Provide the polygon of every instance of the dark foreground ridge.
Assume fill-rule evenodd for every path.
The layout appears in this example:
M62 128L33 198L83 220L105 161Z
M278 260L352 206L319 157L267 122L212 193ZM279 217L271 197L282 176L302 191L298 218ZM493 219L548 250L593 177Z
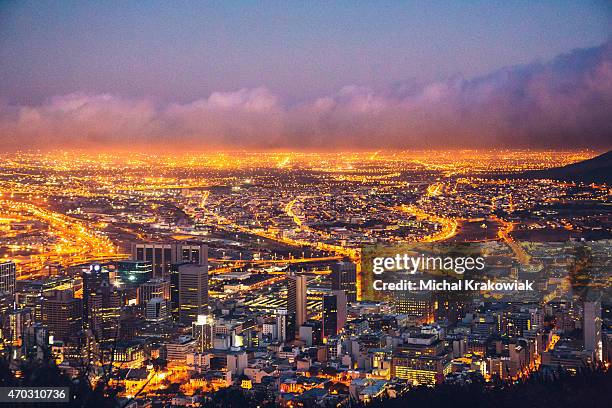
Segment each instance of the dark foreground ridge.
M483 408L488 407L505 408L528 407L582 408L607 406L612 398L612 372L599 369L588 369L576 375L558 371L554 376L538 374L523 381L512 384L500 383L491 386L481 383L473 383L465 386L455 385L442 385L434 388L428 387L419 387L395 399L374 401L368 408L397 408L426 406L432 408L445 407L464 408Z
M361 408L398 408L424 406L432 408L465 407L475 408L496 406L496 408L539 407L573 408L606 407L612 399L612 371L602 366L590 366L573 375L561 369L533 375L523 380L512 383L502 382L485 383L477 380L466 385L455 385L445 384L434 387L421 386L413 389L394 399L377 399L366 405L353 401L350 406ZM102 383L92 388L85 379L72 380L60 372L53 362L24 362L21 367L21 376L17 379L8 368L8 364L4 359L0 359L0 386L6 387L35 386L70 387L71 402L45 405L51 407L73 408L94 407L122 408L129 405L134 399L117 399L111 389ZM201 401L204 408L272 408L278 406L274 400L264 393L256 393L248 392L238 387L228 387ZM332 408L314 400L304 404L303 408ZM30 404L10 404L16 407L26 407Z

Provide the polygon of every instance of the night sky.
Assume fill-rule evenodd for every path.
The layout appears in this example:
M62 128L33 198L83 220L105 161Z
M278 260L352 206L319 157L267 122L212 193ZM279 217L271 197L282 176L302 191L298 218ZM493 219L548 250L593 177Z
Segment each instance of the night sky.
M185 146L191 150L224 149L277 149L292 150L495 147L536 148L610 148L612 144L612 7L607 1L479 2L216 2L28 2L0 1L0 149L91 147Z

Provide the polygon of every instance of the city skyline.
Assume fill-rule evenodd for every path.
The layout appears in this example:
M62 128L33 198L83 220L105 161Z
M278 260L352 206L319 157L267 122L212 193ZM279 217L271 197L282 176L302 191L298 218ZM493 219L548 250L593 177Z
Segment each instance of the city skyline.
M314 397L330 408L344 404L399 403L437 385L456 388L460 396L471 385L478 392L556 378L560 375L594 375L609 383L612 357L612 304L610 296L611 241L609 153L593 157L593 151L438 151L323 153L168 153L30 152L0 153L0 362L5 364L4 374L26 388L38 380L20 372L54 370L43 385L67 384L77 407L99 396L101 406L123 406L129 403L207 406L207 401L230 395L248 399L244 406L309 407ZM452 289L454 271L435 270L409 279L450 283L418 289L398 288L395 278L372 274L373 258L403 253L453 257L464 266L468 284ZM467 255L484 259L484 270L469 277ZM522 283L525 290L504 290Z
M470 2L405 1L359 2L151 2L0 2L0 384L0 403L53 402L68 407L316 408L438 406L513 408L522 405L578 408L606 406L612 396L612 26L612 8L606 1Z

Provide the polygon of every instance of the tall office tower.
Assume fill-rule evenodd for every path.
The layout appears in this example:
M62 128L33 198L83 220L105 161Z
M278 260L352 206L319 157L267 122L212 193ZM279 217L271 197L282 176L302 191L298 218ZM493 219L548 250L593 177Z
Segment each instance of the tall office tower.
M0 292L0 338L6 337L2 335L2 331L4 328L2 324L5 320L5 316L7 316L10 311L13 310L15 303L15 297L8 293L4 292Z
M357 301L356 274L356 265L351 262L339 262L332 265L331 270L332 290L336 291L338 290L342 290L346 293L348 302L351 303Z
M117 288L106 281L103 281L97 290L95 296L90 297L90 327L99 342L107 343L111 343L118 339L120 334L119 321L122 303L121 295Z
M584 345L585 350L593 353L597 361L602 361L602 339L601 328L602 324L601 313L601 301L584 301L584 318L583 323Z
M130 285L130 284L139 285L144 283L151 279L153 271L153 269L151 261L117 261L117 271L120 279L123 284Z
M277 335L278 341L282 343L288 340L293 340L295 337L295 323L291 321L294 316L289 316L288 310L284 308L277 310L276 315L276 321L277 329L278 337Z
M147 321L152 321L159 322L163 321L167 319L169 315L168 310L168 301L162 298L158 297L154 297L146 302L145 313L145 317Z
M33 325L34 321L31 309L29 308L24 308L11 311L8 316L8 324L8 339L14 348L19 348L25 345L25 335L28 328Z
M341 290L333 291L332 295L327 295L323 297L323 333L324 337L334 336L342 330L346 322L347 316L347 297L345 292Z
M444 341L440 340L437 334L418 333L410 336L406 339L404 345L394 351L391 363L391 376L414 383L433 385L447 374L450 370L451 354L446 350Z
M16 264L10 261L0 263L0 292L6 292L12 294L15 292L16 272Z
M178 267L179 289L179 320L183 323L190 324L197 320L197 315L208 315L208 265L183 264Z
M307 280L306 276L289 273L287 276L287 309L290 316L293 315L294 321L294 325L293 329L296 334L299 328L307 319Z
M82 328L82 299L74 298L72 290L57 291L55 298L47 299L42 303L42 323L48 330L49 334L56 340L65 340L70 337L75 336Z
M28 327L25 334L25 354L27 359L34 359L41 361L49 355L48 351L49 351L50 338L48 330L42 324L37 322Z
M14 295L15 305L18 308L27 308L31 309L32 314L34 321L41 321L42 317L42 301L40 291L30 287L25 287L17 289Z
M15 288L14 299L18 307L27 307L31 308L34 320L38 322L42 322L42 304L44 299L54 298L56 291L60 290L73 289L75 281L71 276L57 276L42 280L35 280L31 281L25 280L19 281ZM85 270L89 270L90 266L89 264Z
M131 243L132 259L136 261L150 261L152 264L154 277L160 277L167 276L170 272L171 265L184 262L201 265L207 264L208 255L207 246L198 242L180 242L152 243Z
M98 290L101 286L103 282L109 283L109 275L108 271L98 264L92 264L88 270L83 271L82 275L83 287L83 325L85 329L90 328L90 314L93 305L97 303L95 299L98 295Z
M414 292L399 292L393 294L392 303L396 313L406 314L408 317L417 322L424 323L433 321L434 314L433 313L434 309L432 292L422 291L416 291Z
M214 322L211 316L207 315L198 315L196 321L192 323L192 336L196 341L196 352L201 353L213 347L213 336Z
M471 304L471 298L469 292L456 292L439 291L434 293L433 297L434 317L434 321L446 321L452 324L457 323L466 313L469 309Z
M172 264L170 268L170 313L173 321L178 323L179 317L179 312L180 308L179 299L179 267L182 265L188 264L188 262L181 262L183 263Z
M142 284L138 288L138 303L143 304L152 299L157 297L161 298L165 300L170 300L170 281L160 278L154 278Z

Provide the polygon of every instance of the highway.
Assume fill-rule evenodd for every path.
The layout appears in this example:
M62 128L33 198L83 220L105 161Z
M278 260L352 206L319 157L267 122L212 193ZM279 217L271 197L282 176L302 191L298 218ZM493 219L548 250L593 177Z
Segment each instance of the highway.
M458 221L451 218L447 218L427 213L414 206L409 206L403 205L395 208L398 210L413 216L420 220L426 220L441 225L442 227L440 231L434 233L417 240L420 242L435 242L447 240L453 237L457 234L459 225Z
M58 265L65 267L98 260L125 259L128 255L118 253L116 247L108 238L97 233L84 222L56 212L29 203L9 200L0 200L0 208L2 212L16 212L22 217L34 219L44 222L48 227L48 234L56 237L56 243L49 246L44 252L31 256L31 262L18 262L18 279L29 279L44 276L46 267Z

